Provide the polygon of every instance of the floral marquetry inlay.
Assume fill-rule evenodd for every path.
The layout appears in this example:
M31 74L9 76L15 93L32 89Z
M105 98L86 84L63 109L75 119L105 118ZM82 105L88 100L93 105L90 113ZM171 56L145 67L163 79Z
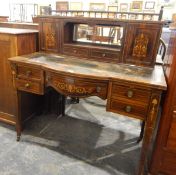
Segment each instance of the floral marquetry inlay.
M50 26L47 31L46 36L46 47L49 48L57 46L56 45L56 33L53 27L52 29L52 26Z
M147 36L142 33L140 34L135 38L135 42L134 44L132 56L139 57L146 57L147 55L147 49L149 40Z
M57 84L57 87L61 90L65 91L69 93L73 93L83 95L90 94L94 92L95 90L95 88L91 87L88 88L84 87L80 87L73 84L68 84L60 82Z
M156 109L158 102L158 101L155 97L152 101L152 105L151 114L151 122L153 122L153 120Z

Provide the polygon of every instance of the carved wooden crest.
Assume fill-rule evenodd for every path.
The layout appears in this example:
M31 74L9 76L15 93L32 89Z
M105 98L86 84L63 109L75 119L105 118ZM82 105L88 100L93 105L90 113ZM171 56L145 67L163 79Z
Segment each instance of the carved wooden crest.
M139 57L146 57L147 53L147 49L148 43L149 40L147 35L145 35L142 33L138 35L135 39L133 50L132 56Z

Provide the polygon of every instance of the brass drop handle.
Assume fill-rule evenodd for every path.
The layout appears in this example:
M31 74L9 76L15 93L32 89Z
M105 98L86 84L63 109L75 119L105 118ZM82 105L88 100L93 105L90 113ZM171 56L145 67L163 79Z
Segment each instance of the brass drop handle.
M46 81L48 82L51 81L51 78L48 74L46 77Z
M30 86L29 82L28 84L27 82L25 85L25 88L29 88Z
M125 111L129 113L130 111L131 113L132 107L129 105L128 105L125 107Z
M98 93L101 91L101 87L96 87L97 94Z
M107 55L104 53L103 52L102 57L105 57Z
M75 53L77 53L77 50L72 51Z
M26 72L26 76L30 76L32 72L29 70L27 71Z
M127 95L128 98L132 98L134 94L135 93L131 90L128 90Z

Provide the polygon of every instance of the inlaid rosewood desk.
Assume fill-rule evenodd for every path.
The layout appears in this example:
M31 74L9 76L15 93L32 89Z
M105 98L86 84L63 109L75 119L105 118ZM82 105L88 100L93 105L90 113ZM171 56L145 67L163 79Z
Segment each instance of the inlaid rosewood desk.
M57 92L66 96L79 97L97 96L103 99L107 99L107 103L106 110L142 120L146 122L145 130L141 154L140 168L138 174L142 174L144 167L144 165L148 158L147 155L151 142L153 132L155 127L161 94L163 90L166 90L166 83L162 68L160 65L156 65L154 68L140 67L121 64L117 65L110 63L105 63L80 59L76 57L61 55L56 55L39 52L30 55L14 57L9 59L12 67L13 83L18 95L23 91L31 93L43 95L48 87L54 88ZM17 139L20 140L21 130L21 122L20 111L17 117ZM20 99L17 104L20 108Z

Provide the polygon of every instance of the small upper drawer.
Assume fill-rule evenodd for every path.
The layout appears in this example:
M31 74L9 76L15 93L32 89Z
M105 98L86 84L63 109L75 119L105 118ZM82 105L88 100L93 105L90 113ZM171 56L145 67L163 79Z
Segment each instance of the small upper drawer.
M93 58L99 58L103 59L107 60L105 59L110 60L108 59L112 60L110 59L115 60L118 62L120 57L120 56L119 52L114 51L102 50L95 49L91 49L90 56Z
M43 94L44 92L44 88L42 84L38 82L35 82L22 79L17 78L16 81L16 87L17 89L22 91L34 93L39 94Z
M89 50L88 52L89 49L87 48L76 47L68 46L64 46L63 51L64 54L72 55L73 56L77 56L88 57Z
M39 69L35 68L33 68L25 66L18 65L17 70L17 76L20 78L24 78L36 80L40 80L42 79L43 71Z
M132 87L123 85L119 85L114 83L112 85L112 93L110 94L113 94L112 98L118 98L120 97L126 99L130 99L136 101L142 102L144 103L148 103L151 95L151 91L150 90L142 89L136 87Z

